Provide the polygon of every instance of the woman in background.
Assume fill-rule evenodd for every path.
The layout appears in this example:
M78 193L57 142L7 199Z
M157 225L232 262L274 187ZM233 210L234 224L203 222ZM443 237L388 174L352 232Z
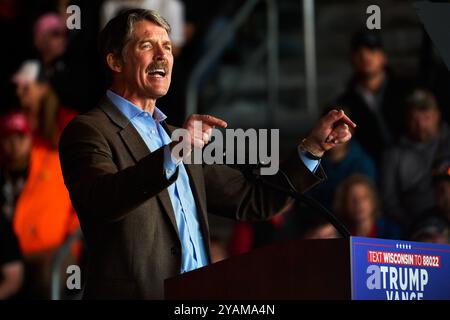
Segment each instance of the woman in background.
M400 229L391 222L382 217L378 195L374 185L369 178L363 175L352 175L341 183L337 191L334 202L334 211L340 216L350 232L352 236L368 237L372 237L390 239L400 239L401 235Z
M76 116L76 112L66 107L62 106L56 93L43 74L42 69L38 61L33 60L29 60L24 62L13 78L13 82L16 86L16 93L19 103L21 109L26 115L32 131L34 143L42 143L52 148L57 148L60 136L66 125Z

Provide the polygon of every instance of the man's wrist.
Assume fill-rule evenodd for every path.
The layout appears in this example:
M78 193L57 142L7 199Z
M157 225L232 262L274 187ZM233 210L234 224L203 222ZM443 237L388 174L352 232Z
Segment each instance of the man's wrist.
M323 151L319 146L315 146L308 138L303 138L305 139L302 139L299 145L300 149L304 152L305 156L312 160L319 160L323 157L324 153L324 149Z

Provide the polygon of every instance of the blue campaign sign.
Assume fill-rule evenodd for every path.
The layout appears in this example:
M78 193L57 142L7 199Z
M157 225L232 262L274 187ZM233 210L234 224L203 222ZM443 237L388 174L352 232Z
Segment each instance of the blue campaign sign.
M372 238L352 237L351 244L352 300L436 300L443 299L450 300L450 245L444 245L396 240L388 240Z

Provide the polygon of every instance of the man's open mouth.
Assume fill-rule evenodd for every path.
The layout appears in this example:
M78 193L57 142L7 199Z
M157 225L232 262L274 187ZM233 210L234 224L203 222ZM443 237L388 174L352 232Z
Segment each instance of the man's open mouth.
M157 77L161 77L161 78L165 77L167 73L165 69L161 68L157 69L155 69L147 71L147 74L151 76Z

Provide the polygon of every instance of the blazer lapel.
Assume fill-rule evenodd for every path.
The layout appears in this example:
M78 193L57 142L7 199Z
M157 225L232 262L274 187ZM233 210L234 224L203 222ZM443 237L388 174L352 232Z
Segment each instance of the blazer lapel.
M132 124L115 106L107 97L104 97L100 105L102 109L112 121L122 128L119 133L130 153L136 162L140 161L143 158L151 153L145 142ZM165 189L157 195L157 197L164 210L168 216L175 231L179 239L179 234L174 212L168 191Z
M131 154L136 162L140 160L151 153L151 152L146 145L144 141L135 128L130 122L127 126L122 129L119 133L128 149Z

